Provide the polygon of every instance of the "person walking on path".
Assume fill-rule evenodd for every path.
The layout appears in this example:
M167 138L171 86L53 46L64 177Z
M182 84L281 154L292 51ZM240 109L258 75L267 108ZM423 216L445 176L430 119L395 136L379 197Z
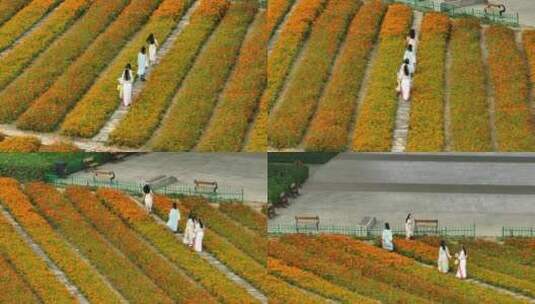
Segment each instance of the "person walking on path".
M409 65L405 64L404 63L398 74L398 86L396 89L399 94L400 92L404 101L408 102L410 98L411 82L411 78L410 74Z
M147 40L149 47L149 64L151 65L155 64L156 60L157 49L159 46L158 42L154 35L154 34L151 33L147 39Z
M195 223L194 234L195 232L194 249L197 252L202 252L203 248L204 228L204 226L201 219L199 217Z
M406 240L408 240L412 239L414 232L414 223L410 212L406 217L405 224Z
M393 235L391 229L390 231L390 227L389 223L385 223L385 229L383 230L382 237L382 247L387 250L389 251L393 251L394 250L393 239Z
M414 74L415 69L417 60L416 61L416 56L414 50L413 51L413 46L409 44L407 47L403 56L403 61L407 60L408 58L409 62L409 70L412 71L411 76L411 78Z
M186 223L186 226L184 232L183 243L188 246L190 247L193 245L194 233L194 223L195 219L193 215L191 214L190 214Z
M439 249L438 260L437 262L438 266L438 270L442 273L448 273L449 269L449 260L451 257L449 250L444 240L441 240Z
M130 63L128 63L125 67L125 68L120 78L118 79L120 87L120 97L122 98L124 107L125 106L129 106L132 101L132 97L133 75L134 77Z
M147 68L149 64L147 59L146 50L145 46L143 46L138 54L138 61L137 59L138 69L137 74L139 75L141 80L144 81L145 81L145 77L146 69Z
M174 202L172 207L169 213L167 224L170 230L177 234L178 231L178 224L180 220L180 212L177 207L177 203Z
M409 32L409 34L406 39L407 43L407 45L411 45L413 50L414 54L416 54L416 46L417 48L416 41L416 31L413 29L412 28Z
M458 266L456 277L460 279L466 279L467 277L467 252L464 245L462 245L461 248L460 252L456 254Z
M152 211L153 201L154 197L153 192L151 188L147 183L143 188L144 196L144 200L145 208L148 213L151 213Z

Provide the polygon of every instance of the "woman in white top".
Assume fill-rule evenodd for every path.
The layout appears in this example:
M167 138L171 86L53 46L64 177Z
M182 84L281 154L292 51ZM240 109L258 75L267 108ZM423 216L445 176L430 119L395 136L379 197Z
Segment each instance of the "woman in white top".
M177 203L173 203L173 205L169 213L167 224L167 225L169 228L171 230L176 233L178 230L178 224L180 220L180 212L177 207Z
M149 64L151 65L155 63L156 59L157 48L159 47L158 41L157 40L152 33L151 33L147 39L147 40L149 47Z
M203 248L204 227L204 226L201 220L202 219L197 219L194 230L195 234L194 249L197 252L202 252Z
M414 229L414 225L411 214L410 212L406 218L405 224L406 240L410 240L412 238Z
M194 233L194 216L190 214L188 218L184 232L183 243L191 247L193 243Z
M403 58L404 62L407 58L409 61L410 68L409 66L409 68L411 72L411 76L413 75L415 70L416 64L417 62L415 53L412 45L408 45L403 56Z
M411 80L409 66L405 63L400 70L398 74L398 86L397 90L401 92L402 97L404 101L409 101L410 97L411 84Z
M121 86L121 93L123 101L124 106L128 106L131 104L132 98L133 73L130 64L127 64L121 76L121 78L119 78L119 82Z
M461 250L456 256L457 256L458 263L458 267L456 275L457 278L462 279L466 279L467 277L467 272L466 268L467 264L467 252L464 245L462 245Z
M151 187L148 185L143 186L144 198L145 209L146 209L148 213L151 213L152 209L153 201L153 193Z
M394 250L393 239L393 235L391 230L390 229L389 223L385 223L385 229L383 230L382 237L382 247L387 250L389 251L393 251Z
M139 75L141 80L144 81L145 81L145 77L146 69L148 66L148 62L146 52L146 48L143 46L138 54L138 61L137 59L138 69L137 74Z
M413 29L412 28L409 32L409 34L406 39L407 43L407 45L412 45L413 51L416 55L416 46L417 48L416 39L416 31Z
M444 240L441 240L439 250L438 260L437 262L438 266L438 270L443 273L447 273L449 270L449 260L451 256Z

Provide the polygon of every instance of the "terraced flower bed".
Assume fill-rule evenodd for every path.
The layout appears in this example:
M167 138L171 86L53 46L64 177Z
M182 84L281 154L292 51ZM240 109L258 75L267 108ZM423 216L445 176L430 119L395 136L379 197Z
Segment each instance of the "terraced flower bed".
M2 1L0 4L0 25L10 18L15 14L28 3L32 0L5 0L7 1Z
M367 91L362 101L362 105L358 114L352 141L352 150L364 152L371 151L389 151L391 147L394 124L397 107L396 84L396 78L405 47L405 37L411 24L412 12L409 7L399 4L394 4L389 7L384 19L380 33L376 58L371 70Z
M421 27L421 32L418 47L418 72L416 73L412 84L414 88L412 95L407 150L420 152L429 151L443 151L445 142L444 129L444 97L446 48L450 25L448 16L436 13L429 13L424 16Z
M218 210L222 212L228 216L242 225L257 232L257 233L261 235L265 235L267 228L267 220L265 216L258 212L254 210L250 207L240 203L225 203L220 205Z

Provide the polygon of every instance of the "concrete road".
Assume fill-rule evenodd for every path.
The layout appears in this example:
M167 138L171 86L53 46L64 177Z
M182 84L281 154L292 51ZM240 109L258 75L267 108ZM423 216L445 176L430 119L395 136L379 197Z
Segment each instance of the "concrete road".
M489 2L493 4L502 4L506 6L506 13L518 13L520 22L521 25L526 26L535 27L535 1L531 0L490 0ZM486 5L476 5L472 6L467 7L472 8L483 9Z
M512 155L506 156L493 154L459 155L410 154L406 155L386 154L351 154L346 153L338 156L329 163L315 168L310 178L303 188L303 195L291 203L289 208L278 209L279 216L272 220L273 223L293 223L293 217L297 215L319 215L321 222L326 224L357 225L363 216L374 216L380 221L386 221L396 226L401 226L408 211L414 213L416 218L427 218L438 219L441 225L454 226L476 224L478 235L500 235L502 226L535 226L535 155Z
M244 189L245 200L257 202L267 202L267 155L263 153L199 153L189 152L187 153L152 153L129 156L123 161L103 165L98 169L115 171L118 180L125 182L140 182L161 175L175 176L179 183L193 185L193 180L198 179L218 182L221 187L230 187L234 189ZM83 176L90 176L90 173L80 172L74 175Z

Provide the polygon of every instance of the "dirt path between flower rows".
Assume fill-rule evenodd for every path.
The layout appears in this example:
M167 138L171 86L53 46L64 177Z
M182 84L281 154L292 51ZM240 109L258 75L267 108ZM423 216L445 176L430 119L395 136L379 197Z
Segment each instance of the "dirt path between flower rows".
M487 97L489 116L489 123L491 134L491 142L493 151L498 151L497 135L496 128L496 109L494 92L494 88L491 79L490 72L490 68L488 63L488 59L489 53L487 48L486 37L486 29L490 26L486 25L481 25L481 33L480 42L483 60L484 71L485 75L485 83L486 87Z

